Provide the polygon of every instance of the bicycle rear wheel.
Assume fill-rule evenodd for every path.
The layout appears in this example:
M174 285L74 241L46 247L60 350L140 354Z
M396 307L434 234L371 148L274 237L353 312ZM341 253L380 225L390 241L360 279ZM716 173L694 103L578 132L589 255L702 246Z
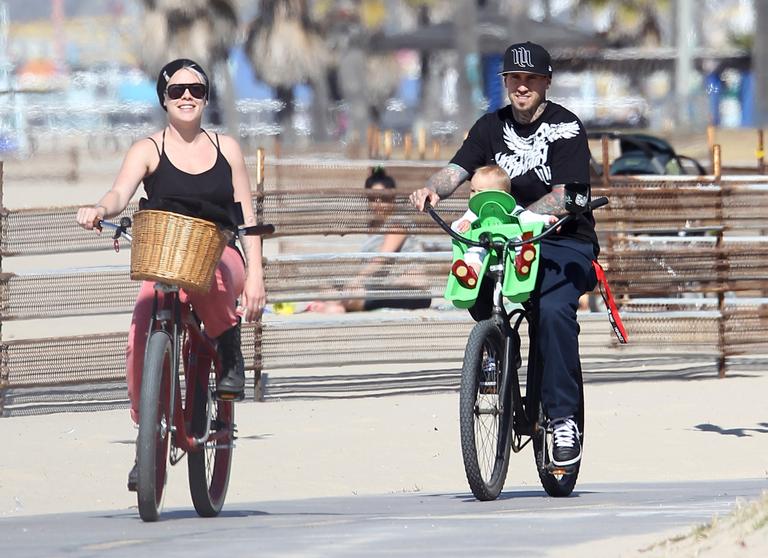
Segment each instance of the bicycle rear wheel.
M191 430L193 435L198 438L204 435L209 416L211 421L210 430L210 438L200 449L188 453L188 471L190 491L194 506L198 514L203 517L212 517L218 515L223 506L227 491L230 474L235 431L234 416L234 403L230 401L220 401L212 395L211 386L215 386L214 370L211 366L208 381L196 381L193 407L191 415Z
M533 442L536 465L541 483L547 494L553 497L565 497L570 495L574 489L578 478L581 461L567 468L559 468L551 465L552 453L552 433L548 426L548 421L543 411L543 407L539 403L539 424L547 426L546 428L542 427L541 431L533 437ZM583 452L584 436L584 408L583 381L579 371L580 397L579 411L575 417L579 430L581 447Z
M470 488L477 499L484 501L496 499L502 490L508 470L510 455L511 415L512 411L509 398L502 395L502 374L504 363L504 338L497 324L491 318L477 323L470 333L465 352L460 391L460 428L462 452L465 471Z
M142 375L141 394L139 410L139 430L137 444L138 479L137 488L138 506L141 519L148 522L157 521L159 518L167 475L168 457L171 434L171 375L173 368L173 356L171 339L168 334L162 331L155 331L150 336Z

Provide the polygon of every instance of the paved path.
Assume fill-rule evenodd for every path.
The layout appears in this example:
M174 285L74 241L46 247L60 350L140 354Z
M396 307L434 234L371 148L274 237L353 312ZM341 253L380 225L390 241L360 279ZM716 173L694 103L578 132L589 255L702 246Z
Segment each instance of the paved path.
M753 499L768 487L767 480L639 484L589 484L579 487L572 498L556 499L545 497L540 490L515 486L505 491L498 501L479 503L468 493L419 493L230 504L218 519L199 519L190 508L166 510L159 524L142 524L134 510L125 510L34 516L1 520L0 529L4 555L19 558L42 556L116 557L155 556L291 556L316 557L399 556L597 556L593 544L615 539L653 542L668 531L685 531L688 525L707 522L713 515L725 515L739 500Z
M153 551L159 537L170 536L173 544L163 543L161 556L187 555L191 547L221 544L213 530L223 528L235 554L249 554L248 549L261 548L286 556L328 555L331 543L340 538L348 541L333 551L348 556L392 550L422 555L458 547L462 538L488 545L497 555L502 548L540 547L555 556L565 540L580 541L584 556L617 556L619 548L635 550L726 512L739 497L753 499L768 486L768 420L765 413L768 373L723 378L587 384L586 391L588 413L584 461L575 498L554 500L543 497L529 449L513 456L502 500L484 505L470 499L460 456L456 393L339 400L299 400L240 404L237 411L240 434L224 518L209 521L193 518L184 462L171 470L166 500L170 520L151 527L138 521L135 496L125 490L125 477L132 461L135 433L125 411L73 413L0 419L0 436L7 451L0 452L0 544L3 556L99 555L135 552L138 543ZM186 534L203 530L191 540Z

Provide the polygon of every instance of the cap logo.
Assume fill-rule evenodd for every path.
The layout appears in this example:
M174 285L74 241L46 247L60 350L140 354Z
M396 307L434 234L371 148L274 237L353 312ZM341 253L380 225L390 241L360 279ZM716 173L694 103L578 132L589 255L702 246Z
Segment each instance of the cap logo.
M519 47L509 51L510 55L512 56L513 62L516 66L523 67L534 68L532 61L531 51L523 47Z

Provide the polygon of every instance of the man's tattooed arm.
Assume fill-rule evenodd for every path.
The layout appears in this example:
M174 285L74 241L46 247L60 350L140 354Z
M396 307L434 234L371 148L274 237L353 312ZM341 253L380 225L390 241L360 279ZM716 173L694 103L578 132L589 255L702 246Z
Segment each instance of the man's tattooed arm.
M529 205L526 209L539 214L548 215L562 215L566 213L564 188L563 184L562 185L554 186L551 192L545 195L535 202Z
M461 167L455 164L450 164L445 167L431 176L427 183L427 187L437 193L441 200L448 197L469 177L469 173Z

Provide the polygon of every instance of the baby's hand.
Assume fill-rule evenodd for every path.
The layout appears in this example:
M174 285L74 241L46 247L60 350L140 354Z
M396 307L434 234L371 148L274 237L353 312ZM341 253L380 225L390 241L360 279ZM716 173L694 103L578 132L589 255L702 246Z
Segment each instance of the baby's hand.
M471 225L470 221L466 219L463 219L458 222L455 227L456 231L462 233L468 231Z
M536 213L528 210L514 211L513 215L517 216L521 225L526 225L541 222L547 225L553 224L559 219L554 215Z

